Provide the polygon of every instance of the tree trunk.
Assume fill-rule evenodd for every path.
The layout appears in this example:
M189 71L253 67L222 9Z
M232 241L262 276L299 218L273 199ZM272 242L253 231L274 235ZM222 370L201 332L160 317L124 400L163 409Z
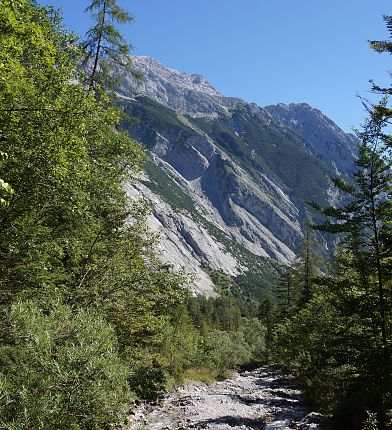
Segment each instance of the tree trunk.
M103 4L102 15L102 19L100 24L100 28L98 36L97 47L95 55L94 64L90 80L89 87L89 92L91 91L94 85L95 77L97 72L99 61L100 52L102 44L103 28L105 24L106 12L107 1L105 0Z

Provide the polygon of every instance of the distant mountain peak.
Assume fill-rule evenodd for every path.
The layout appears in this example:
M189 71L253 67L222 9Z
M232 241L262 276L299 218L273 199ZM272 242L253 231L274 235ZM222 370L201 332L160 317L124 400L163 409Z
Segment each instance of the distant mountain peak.
M170 83L175 83L175 85L184 87L190 90L199 91L207 91L219 96L223 96L217 92L213 86L200 74L182 72L164 65L154 58L146 56L134 56L132 59L134 65L138 70L148 72L148 77L150 78L156 74L158 74L162 82L166 81Z
M136 84L130 75L126 73L123 74L123 84L118 91L120 96L124 98L140 95L147 96L178 112L198 116L215 116L218 114L227 112L231 99L225 97L220 93L201 75L182 72L175 70L164 65L155 59L147 56L135 56L132 60L135 68L142 73L143 77L140 83Z
M335 123L320 110L311 106L306 103L289 103L291 104L277 103L279 104L266 106L265 108L269 113L311 144L314 149L313 154L324 161L334 169L336 174L344 172L351 172L354 168L354 163L357 153L357 138L352 134L346 133Z
M256 103L248 103L240 98L226 97L217 91L202 75L182 72L175 70L164 65L154 58L146 56L135 56L132 61L136 69L142 73L143 77L141 83L136 84L129 74L124 74L122 87L119 91L120 96L124 98L130 98L140 95L146 96L179 113L195 117L205 117L214 118L224 115L233 115L235 111L242 110L263 122L267 121L271 127L286 135L288 129L299 137L298 143L306 151L320 159L332 168L335 174L352 172L357 151L357 140L354 135L346 133L320 110L305 103L281 103L260 108Z

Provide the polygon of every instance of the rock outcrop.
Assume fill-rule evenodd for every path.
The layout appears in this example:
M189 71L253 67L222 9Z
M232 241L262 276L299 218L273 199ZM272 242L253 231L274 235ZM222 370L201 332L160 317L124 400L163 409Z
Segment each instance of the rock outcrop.
M345 133L330 119L323 114L320 110L313 108L306 103L296 104L293 103L289 104L281 104L266 106L265 109L296 133L305 139L311 145L307 147L312 154L321 159L338 175L350 173L354 171L354 161L357 156L357 139L353 134Z
M239 101L239 99L225 97L221 94L208 82L201 75L184 73L178 71L167 67L163 65L153 58L144 56L135 56L133 59L133 65L143 76L141 82L136 84L131 75L127 73L122 75L122 85L117 92L120 96L125 97L141 95L149 97L166 106L178 112L200 116L216 116L223 113L228 112L228 106Z

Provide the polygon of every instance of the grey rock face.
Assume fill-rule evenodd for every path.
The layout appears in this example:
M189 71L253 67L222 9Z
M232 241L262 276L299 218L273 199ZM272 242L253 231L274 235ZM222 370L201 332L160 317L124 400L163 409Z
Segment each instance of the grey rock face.
M180 138L165 135L165 130L161 128L158 142L152 149L156 162L181 184L184 191L193 198L197 205L212 224L226 233L228 237L233 237L246 248L258 255L269 256L282 263L287 264L294 258L295 243L301 235L300 225L296 219L297 213L295 207L288 197L279 200L279 207L269 198L270 184L265 186L261 183L257 183L237 164L226 156L220 149L198 135L193 135L184 141ZM161 140L169 141L170 150L163 152L161 148ZM285 193L274 184L280 195Z
M129 74L122 75L123 85L118 91L119 95L125 97L140 95L147 96L178 112L192 114L198 116L215 116L219 114L227 112L228 106L236 102L237 99L226 98L214 89L201 75L182 73L176 70L164 66L154 59L149 57L141 56L135 56L133 59L133 64L136 69L142 73L143 77L142 81L137 85Z
M317 109L313 108L306 103L298 104L281 104L266 106L265 109L273 116L278 119L297 134L305 139L312 146L308 146L308 150L322 160L332 168L336 174L344 174L351 173L354 168L354 163L357 153L357 138L352 134L345 133L330 119Z
M157 253L164 262L171 265L177 270L184 270L191 275L191 288L195 293L207 296L214 296L213 284L208 275L202 270L201 266L207 265L213 269L219 269L230 275L234 276L239 273L240 266L236 259L201 226L192 219L190 215L176 212L157 195L151 192L148 187L140 183L129 183L126 187L129 198L135 201L145 197L153 203L154 209L147 221L151 230L161 236L156 249Z

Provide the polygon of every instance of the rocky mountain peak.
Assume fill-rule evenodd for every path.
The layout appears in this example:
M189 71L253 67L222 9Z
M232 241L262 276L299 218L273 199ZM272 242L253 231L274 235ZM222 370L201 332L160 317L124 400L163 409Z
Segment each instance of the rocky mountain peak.
M163 85L171 85L183 90L207 93L217 97L222 97L222 95L216 91L214 87L200 74L191 74L179 71L165 66L153 58L146 56L136 56L132 59L135 67L145 75L145 82L152 79L159 82Z
M118 90L119 96L123 98L134 97L138 95L147 96L178 112L195 116L215 116L227 112L229 107L233 99L225 97L221 94L200 74L191 74L178 71L165 66L153 58L145 56L134 56L132 59L135 69L139 71L143 76L141 82L135 83L134 79L128 74L124 73L122 77L123 82L122 86Z

